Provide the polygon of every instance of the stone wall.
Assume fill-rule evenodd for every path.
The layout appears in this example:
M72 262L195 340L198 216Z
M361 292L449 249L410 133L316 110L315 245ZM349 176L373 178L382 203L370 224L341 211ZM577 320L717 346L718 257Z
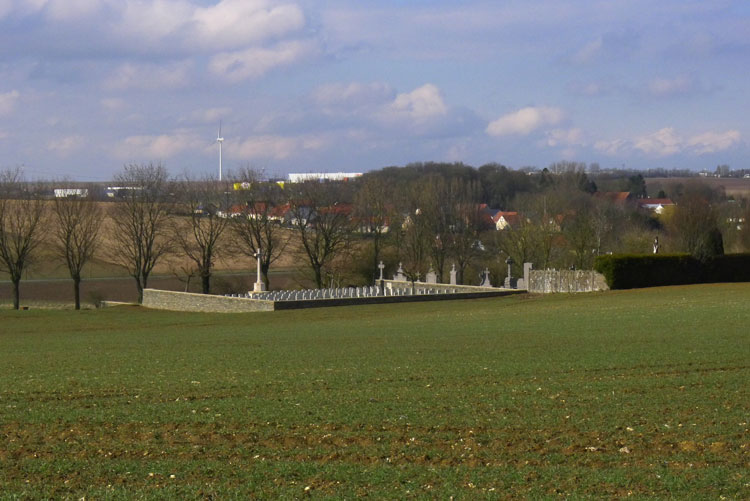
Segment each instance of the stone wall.
M588 292L609 290L604 276L592 270L537 270L529 269L528 292L539 293L550 293L561 292L565 293Z
M438 283L414 282L414 289L431 289L440 293L461 293L484 292L497 292L499 289L495 287L486 287L463 285L454 285ZM412 290L412 283L409 281L383 280L385 287L395 290Z
M385 304L430 301L473 299L504 296L519 293L524 291L463 286L449 286L464 289L475 289L473 290L462 290L456 293L449 292L425 295L381 296L299 300L289 301L274 301L179 292L150 289L145 289L142 305L149 308L176 311L201 312L236 313L340 306L347 306L371 304Z
M202 312L237 313L265 311L274 311L274 301L269 301L200 294L169 291L153 289L145 289L143 293L143 300L142 305L149 308L175 311Z

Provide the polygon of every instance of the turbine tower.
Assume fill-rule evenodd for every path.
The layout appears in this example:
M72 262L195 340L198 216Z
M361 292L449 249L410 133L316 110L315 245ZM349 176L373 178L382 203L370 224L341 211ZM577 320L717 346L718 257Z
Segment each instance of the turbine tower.
M222 144L224 140L224 139L221 134L221 120L220 122L216 141L219 143L219 181L223 180L222 179Z

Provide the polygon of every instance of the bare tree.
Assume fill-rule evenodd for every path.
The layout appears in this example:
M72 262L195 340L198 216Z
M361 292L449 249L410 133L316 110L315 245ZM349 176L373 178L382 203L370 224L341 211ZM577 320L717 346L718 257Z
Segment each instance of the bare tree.
M481 194L480 185L476 182L454 179L450 185L450 193L449 202L454 208L453 212L454 216L449 226L448 239L450 254L456 261L457 267L457 283L463 283L465 271L471 262L477 257L479 250L478 245L479 235L483 229L482 208L479 202Z
M115 178L116 182L125 189L121 190L122 199L112 204L110 215L114 228L112 260L127 270L130 275L135 279L139 303L143 298L143 290L147 287L149 277L158 261L165 256L172 246L168 230L170 205L168 189L168 174L166 168L159 164L132 164L124 167L123 171Z
M679 199L668 225L671 234L681 251L687 252L702 260L724 254L723 239L718 226L718 213L715 207L701 193L694 191L689 191Z
M8 273L13 286L13 309L19 309L20 303L20 283L24 269L28 267L43 238L42 223L46 210L45 202L38 197L24 180L20 168L0 171L0 269Z
M322 289L327 274L331 273L331 267L336 257L349 247L351 232L351 219L352 205L346 202L344 187L339 183L323 183L309 181L293 186L293 199L290 203L291 223L299 238L303 253L313 272L316 286Z
M202 293L209 294L211 276L216 257L222 251L221 238L229 224L230 208L226 202L229 185L211 177L195 180L186 175L176 188L176 194L179 204L181 216L176 219L172 234L175 244L194 265L200 277Z
M394 218L392 207L387 197L388 187L382 177L369 176L364 179L355 196L355 207L354 212L357 222L358 230L372 241L372 256L371 269L373 273L377 269L381 258L382 248L387 234L390 230L390 224Z
M409 280L413 282L425 276L428 270L431 250L435 237L422 207L427 206L430 197L426 194L420 185L416 183L410 183L404 187L399 195L399 207L402 215L400 229L397 235L397 247L404 273Z
M281 189L277 184L261 181L261 173L245 167L237 174L243 189L237 191L235 197L239 202L239 208L243 209L240 216L233 218L231 228L235 250L260 260L261 278L267 291L271 288L268 275L271 264L279 258L286 247L289 240L287 231L283 228L279 219L283 198Z
M442 278L445 267L445 262L450 251L450 234L457 219L457 210L456 201L449 182L442 177L436 176L430 176L416 188L420 194L420 207L428 232L429 254L432 267L437 276L438 282L443 282Z
M55 198L53 208L55 250L65 261L74 284L74 293L75 309L80 310L80 286L82 269L94 255L97 248L103 213L101 207L95 202L76 197L72 198Z

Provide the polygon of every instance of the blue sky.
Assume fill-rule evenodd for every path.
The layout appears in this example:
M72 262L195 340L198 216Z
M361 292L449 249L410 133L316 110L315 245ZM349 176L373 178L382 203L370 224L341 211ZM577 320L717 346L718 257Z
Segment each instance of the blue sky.
M603 167L713 169L718 163L747 169L749 126L747 104L750 93L750 8L745 1L603 1L527 0L523 1L163 0L0 0L0 168L24 166L27 177L107 180L127 163L163 162L172 173L211 174L218 172L217 126L223 121L224 168L255 167L277 177L290 172L361 171L418 161L462 161L474 166L496 161L512 167L543 166L558 160L597 162Z

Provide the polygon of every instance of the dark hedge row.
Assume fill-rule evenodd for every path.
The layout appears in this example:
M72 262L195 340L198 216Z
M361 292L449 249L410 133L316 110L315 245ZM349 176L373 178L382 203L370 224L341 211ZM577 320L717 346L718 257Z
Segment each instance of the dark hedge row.
M639 255L607 255L597 257L594 266L595 270L604 275L608 284L611 289L624 289L671 285L728 282L743 282L750 281L750 253L717 256L703 261L687 254Z

